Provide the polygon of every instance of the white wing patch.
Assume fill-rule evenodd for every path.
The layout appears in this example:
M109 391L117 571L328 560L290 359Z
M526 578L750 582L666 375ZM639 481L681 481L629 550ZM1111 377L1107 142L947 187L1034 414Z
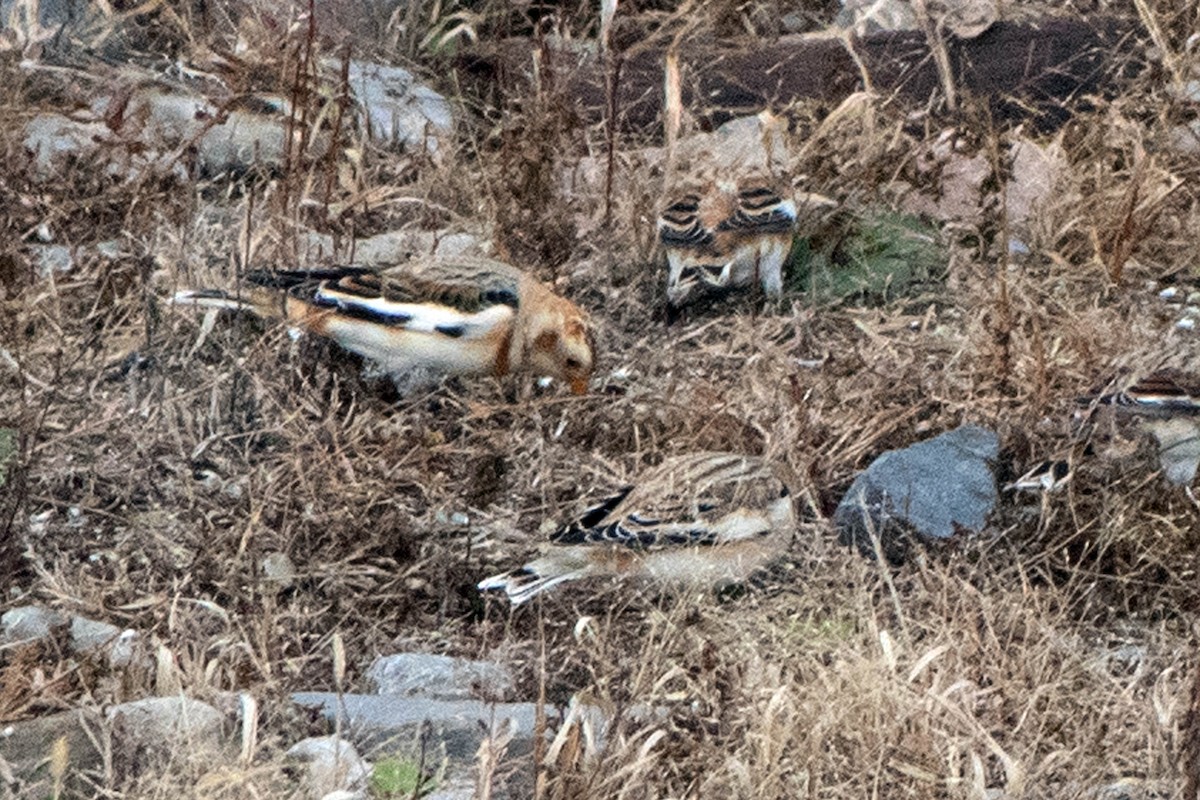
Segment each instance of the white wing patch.
M509 305L497 304L474 313L467 313L439 304L394 302L381 297L361 297L342 293L322 287L313 296L318 303L332 305L343 311L356 312L374 322L401 327L408 331L424 333L436 333L456 338L472 339L485 337L498 326L512 319L515 310Z

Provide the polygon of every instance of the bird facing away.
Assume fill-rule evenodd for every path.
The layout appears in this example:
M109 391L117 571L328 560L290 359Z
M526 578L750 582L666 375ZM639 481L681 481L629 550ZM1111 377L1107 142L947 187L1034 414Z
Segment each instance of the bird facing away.
M1191 485L1200 464L1200 376L1177 369L1163 369L1150 374L1122 391L1080 398L1080 403L1106 405L1138 418L1155 437L1159 445L1160 463L1168 480L1175 485Z
M396 377L423 371L441 375L504 374L521 371L564 380L577 395L585 393L593 365L592 329L583 310L518 269L498 261L460 257L417 260L381 271L357 266L312 270L250 272L244 277L252 286L244 297L222 290L192 290L176 293L174 303L248 311L266 318L282 318L296 328L331 338L344 348L372 360Z
M725 453L699 453L673 457L640 475L637 481L588 509L557 529L543 555L518 569L488 578L477 584L481 590L503 589L513 604L519 604L562 583L593 576L632 577L667 583L711 586L740 581L782 554L796 526L795 511L787 488L762 458Z
M782 291L782 269L791 246L798 210L788 182L783 179L788 162L787 120L765 111L755 116L732 119L711 133L698 133L676 141L668 134L667 165L657 231L668 261L667 297L670 308L677 309L708 294L760 284L768 297L777 299Z
M749 177L719 179L686 186L669 196L668 203L657 219L658 234L667 256L668 266L667 298L670 306L677 308L703 296L759 283L769 299L779 299L783 285L783 266L791 247L797 210L794 200L782 197L769 180Z

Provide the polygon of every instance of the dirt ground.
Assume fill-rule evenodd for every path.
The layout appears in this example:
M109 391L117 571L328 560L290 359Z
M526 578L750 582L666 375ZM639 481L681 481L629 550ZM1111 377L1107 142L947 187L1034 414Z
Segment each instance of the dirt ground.
M603 166L606 133L534 99L490 111L466 97L456 149L438 162L346 140L336 158L295 156L275 175L112 178L79 163L47 182L30 176L20 130L37 111L67 102L52 82L0 53L0 75L13 90L0 103L0 427L19 432L0 555L5 608L36 602L142 632L160 667L117 672L46 646L0 649L0 721L154 695L167 679L199 700L248 691L261 702L259 754L249 765L176 763L100 780L104 797L294 797L280 755L295 739L327 729L290 707L289 691L334 688L332 636L345 641L350 691L377 655L407 649L500 660L516 667L525 696L561 703L578 694L617 713L617 736L540 766L541 796L571 798L678 797L1183 797L1193 675L1200 509L1161 478L1148 436L1105 417L1084 426L1074 399L1124 371L1200 366L1200 332L1176 326L1182 308L1159 297L1170 286L1184 297L1200 288L1196 149L1169 146L1196 109L1173 88L1196 64L1185 43L1195 19L1165 3L1108 5L1136 22L1161 60L1112 98L1097 98L1053 136L1066 164L1054 191L1019 231L985 198L973 219L931 222L945 254L945 275L879 302L818 300L792 287L778 309L750 295L694 309L668 326L663 310L665 273L653 246L656 185L641 141L617 141L614 211L606 224L602 181L561 188L581 157ZM205 317L166 303L176 288L234 285L242 268L297 266L307 231L357 237L402 227L471 231L590 311L597 327L598 371L582 398L524 376L454 380L403 395L338 347L242 316ZM690 595L593 581L517 609L475 590L476 581L533 554L555 520L669 455L706 448L768 455L788 471L802 522L785 561L738 592ZM1043 498L1005 494L988 527L890 570L838 545L828 519L853 477L880 454L970 422L999 432L1007 477L1052 454L1076 453L1076 476L1066 490ZM937 192L939 172L919 169L916 155L956 125L969 155L982 153L997 167L983 187L990 198L1006 187L1005 154L1022 131L997 129L969 107L957 117L875 98L830 128L828 104L788 108L794 185L836 199L849 226L871 209L902 207L906 191ZM200 32L186 13L155 23L182 58L242 36L252 47L235 68L246 89L288 91L311 40L292 34L282 52L252 49L265 17L251 7ZM483 3L442 10L439 32L458 21L509 36L518 17ZM33 257L41 228L80 251L70 272L38 276ZM436 77L434 54L409 32L392 43ZM264 559L282 552L297 572L286 587L263 574ZM642 703L671 710L650 723L623 712ZM101 257L86 246L117 239L121 256ZM741 6L704 3L716 18ZM1010 254L1012 237L1031 252Z

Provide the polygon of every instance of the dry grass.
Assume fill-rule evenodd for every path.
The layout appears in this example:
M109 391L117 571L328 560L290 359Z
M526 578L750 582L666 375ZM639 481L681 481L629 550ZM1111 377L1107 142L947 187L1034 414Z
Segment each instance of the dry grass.
M0 135L0 424L20 430L24 504L3 535L20 540L16 553L4 550L9 606L35 601L144 632L159 654L159 669L109 675L100 664L75 663L53 650L0 652L0 708L8 719L74 705L119 702L176 687L200 699L250 692L262 707L257 758L250 765L167 765L149 775L106 774L99 782L107 796L206 798L293 795L276 756L301 735L321 728L288 709L291 689L333 688L333 636L347 653L345 686L352 691L378 653L402 648L501 658L516 665L528 696L564 703L577 694L618 716L603 751L590 745L585 730L561 732L541 766L541 797L1092 797L1099 786L1125 781L1135 797L1176 796L1195 668L1200 514L1154 475L1154 457L1144 442L1132 456L1112 457L1133 433L1105 425L1081 432L1072 399L1120 368L1200 364L1200 342L1146 286L1148 280L1195 286L1197 160L1159 146L1188 111L1167 99L1167 77L1147 75L1125 95L1079 116L1061 133L1069 165L1054 199L1025 231L1014 231L995 206L944 236L951 257L946 287L879 308L817 307L801 296L765 313L754 298L696 312L668 328L662 320L662 270L651 259L655 160L620 142L614 159L613 230L604 231L604 179L577 184L564 198L558 171L587 153L604 163L605 131L559 115L546 97L507 110L498 127L466 126L458 154L440 166L363 147L365 159L351 177L334 180L332 160L295 152L282 176L261 180L101 181L84 164L50 183L34 183L21 170L19 127L42 98L40 84L7 59ZM584 399L538 388L528 380L457 382L402 398L330 345L293 341L282 330L224 316L205 335L200 318L164 306L176 286L230 283L245 264L292 264L299 231L371 232L401 225L466 225L482 217L500 249L593 311L601 333L599 378ZM804 521L788 561L740 595L650 596L626 587L580 586L514 612L473 588L478 578L530 554L547 521L670 453L705 448L767 453L787 465ZM1068 490L1043 502L1007 498L984 535L927 554L885 579L875 565L835 545L826 520L856 472L879 454L967 422L995 427L1017 467L1092 437L1094 455ZM795 149L804 187L852 204L879 204L897 175L920 187L917 138L904 110L879 99L835 125L822 126L820 144ZM320 43L300 32L254 76L317 114ZM48 279L33 279L25 246L44 222L65 243L120 238L128 257L80 260L77 270ZM1172 73L1184 69L1183 21L1139 0L1136 11L1156 19ZM204 31L182 15L173 38L187 45L255 29L250 21L210 19ZM262 574L263 558L285 552L296 563L297 580L282 589ZM489 5L481 7L480 35L520 32L523 21ZM1001 176L1007 133L970 123ZM410 24L454 30L447 18L410 22L393 43L410 55L424 51ZM790 109L797 140L820 125L821 110ZM1035 255L1018 264L1006 256L1008 236L1020 235ZM704 3L716 29L727 24L734 4Z

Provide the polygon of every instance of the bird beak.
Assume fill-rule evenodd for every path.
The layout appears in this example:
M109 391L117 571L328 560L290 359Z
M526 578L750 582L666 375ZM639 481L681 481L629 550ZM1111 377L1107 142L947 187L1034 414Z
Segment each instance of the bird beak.
M577 395L583 395L587 393L588 387L588 382L586 378L575 378L570 381L570 387L572 392Z

